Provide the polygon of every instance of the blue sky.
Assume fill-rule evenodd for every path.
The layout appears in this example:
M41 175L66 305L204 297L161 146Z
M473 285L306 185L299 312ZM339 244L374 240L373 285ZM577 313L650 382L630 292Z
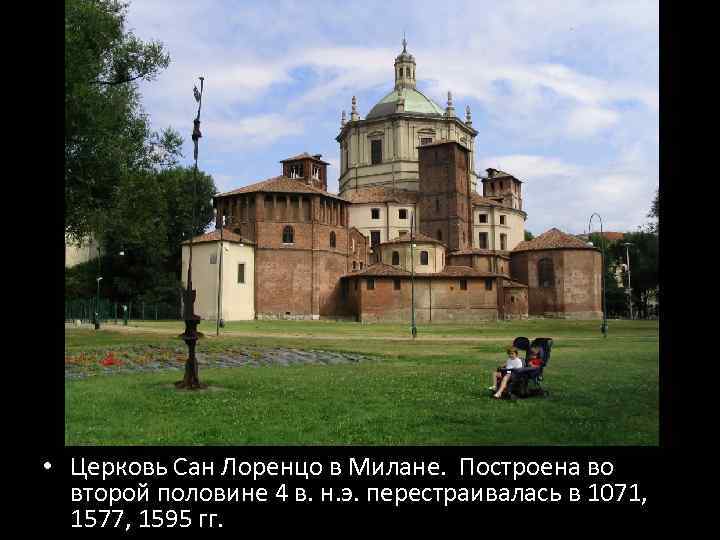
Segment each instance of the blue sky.
M186 138L184 153L188 165L192 157L190 136L196 105L191 91L199 75L205 76L199 167L213 175L218 190L226 191L281 174L279 160L302 152L321 153L329 163L329 191L337 191L339 151L336 141L342 110L350 111L351 97L356 95L361 118L393 87L393 60L400 51L403 29L417 64L418 88L444 108L449 89L459 116L469 104L478 134L475 143L477 173L489 167L502 169L523 180L526 228L537 235L554 226L571 233L583 233L593 211L603 216L606 230L631 231L644 224L659 180L659 35L657 2L564 0L407 2L336 1L131 0L127 25L141 39L162 41L171 55L171 65L153 81L140 84L144 107L157 131L171 125Z

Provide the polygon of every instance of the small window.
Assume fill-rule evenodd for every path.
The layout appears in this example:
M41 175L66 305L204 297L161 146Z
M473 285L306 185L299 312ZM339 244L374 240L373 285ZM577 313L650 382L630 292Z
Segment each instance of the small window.
M440 229L438 229L437 232L437 239L441 241L443 240L442 234L442 230Z
M432 143L432 138L421 138L420 140L420 144L423 145Z
M467 280L465 279L461 279L460 282L460 290L467 290Z
M436 212L440 212L440 204L439 199L436 198Z
M400 263L400 259L399 252L397 251L393 251L392 254L392 265L399 265Z
M554 283L554 272L553 261L548 258L543 258L538 263L538 277L539 287L544 288L549 288L553 287Z
M479 214L479 223L487 223L488 221L488 215L486 214Z
M371 219L380 219L380 209L378 208L372 208L371 211Z
M358 264L360 264L360 270L362 270L364 266L364 264L362 261Z
M287 244L291 244L294 243L294 232L293 227L289 226L285 226L283 230L283 243Z
M401 280L397 278L395 278L394 281L394 290L401 290Z
M353 270L356 270L357 266L357 262L355 261L353 261L352 266Z
M515 296L511 296L511 303L515 303Z
M505 234L500 234L500 250L506 250L507 246L507 235Z
M379 244L380 242L380 231L378 230L373 230L375 231L371 231L371 247L373 247Z
M237 283L241 284L245 283L245 264L241 262L238 266Z
M479 248L482 249L487 249L488 247L488 233L484 232L480 232L479 235Z
M407 235L408 233L408 231L406 230L400 230L399 232L399 236L402 237Z
M378 164L382 163L382 140L371 140L371 164Z
M217 264L217 254L211 254L210 257L210 264L212 265Z
M373 278L368 278L367 281L367 290L374 290L375 288L375 283Z
M421 251L420 254L420 264L423 265L428 265L429 263L429 256L427 251Z
M407 209L399 209L399 214L398 218L403 220L407 219Z
M486 278L485 281L485 288L486 290L491 291L493 288L493 279L491 278Z
M336 235L334 231L331 231L330 234L330 246L331 248L335 248L336 246Z
M506 216L504 215L500 215L500 223L501 225L505 225L506 223Z

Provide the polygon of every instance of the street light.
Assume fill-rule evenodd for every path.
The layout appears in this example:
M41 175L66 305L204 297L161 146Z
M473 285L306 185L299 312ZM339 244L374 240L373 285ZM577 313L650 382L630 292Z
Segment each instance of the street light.
M630 242L626 242L623 244L626 248L626 260L628 276L628 287L627 291L630 320L633 320L632 302L632 298L631 277L630 265L629 252L629 246L634 245L634 244Z
M600 222L601 255L601 272L602 302L603 317L601 327L601 331L604 337L607 337L608 328L606 312L606 302L605 273L604 258L605 246L605 242L603 230L603 224L601 216L594 212L590 217L588 227L588 237L592 232L591 226L593 217L597 217Z
M99 315L100 287L100 282L104 277L100 276L96 278L97 286L96 306L95 313L95 325L94 325L96 330L100 329Z

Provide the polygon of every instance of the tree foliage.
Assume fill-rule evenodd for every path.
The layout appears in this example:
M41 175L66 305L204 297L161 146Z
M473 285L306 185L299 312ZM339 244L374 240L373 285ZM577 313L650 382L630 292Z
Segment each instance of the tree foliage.
M525 230L524 233L524 239L525 241L529 241L534 239L534 234L529 231Z
M140 106L136 80L151 80L169 64L169 57L158 42L144 43L124 28L127 4L114 0L66 0L65 5L65 222L66 231L72 238L79 239L102 231L107 221L107 210L113 207L137 173L150 170L159 163L157 148L167 141L166 137L151 132L148 119Z

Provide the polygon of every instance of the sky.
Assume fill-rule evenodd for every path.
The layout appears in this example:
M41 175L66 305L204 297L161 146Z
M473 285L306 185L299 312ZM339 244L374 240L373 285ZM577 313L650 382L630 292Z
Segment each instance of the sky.
M338 135L342 110L350 114L352 96L356 96L361 118L394 87L394 63L405 31L408 51L416 58L417 87L444 109L450 90L459 117L469 104L474 128L479 131L475 141L475 169L481 175L489 167L504 170L522 180L526 228L536 236L554 226L573 235L587 231L590 214L599 213L608 231L634 231L645 224L659 179L659 18L657 1L526 0L522 1L352 1L130 0L126 27L141 39L162 41L171 58L170 66L153 81L140 83L142 102L155 130L173 127L185 138L183 163L192 164L192 123L197 106L191 89L205 76L199 167L213 176L218 191L227 191L281 174L280 160L306 151L328 160L328 191L337 192L339 169Z

